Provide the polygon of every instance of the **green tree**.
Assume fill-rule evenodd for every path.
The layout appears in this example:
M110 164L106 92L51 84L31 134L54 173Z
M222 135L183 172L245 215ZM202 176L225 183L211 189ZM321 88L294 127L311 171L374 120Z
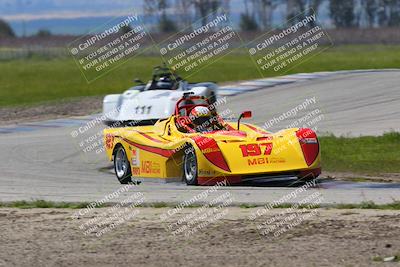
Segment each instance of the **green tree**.
M366 18L367 23L368 27L373 27L374 25L375 20L377 16L378 5L376 0L361 0L361 4L365 12Z
M36 34L37 37L48 37L52 35L52 34L49 30L45 29L40 29Z
M175 5L179 15L177 17L180 27L185 28L190 27L192 23L192 16L191 11L193 7L193 1L189 0L176 0Z
M286 19L289 20L293 19L296 16L303 12L305 7L304 6L304 1L302 0L286 0Z
M308 14L309 16L313 14L314 12L316 16L317 14L318 16L318 11L320 6L322 2L322 0L310 0L309 4L310 10L309 8ZM314 21L313 21L309 24L311 24L311 28L312 27L316 26L316 22Z
M119 33L124 34L125 34L131 31L132 29L130 25L126 25L124 26L119 29Z
M267 29L271 27L272 25L272 15L277 5L277 1L273 0L258 0L256 4L257 4L257 10L258 20L260 25L263 29Z
M14 32L10 26L7 22L1 19L0 20L0 37L15 37L15 33Z
M147 17L152 23L155 18L157 23L154 23L161 32L169 32L174 31L178 28L177 27L174 21L175 20L170 19L167 14L167 10L170 6L171 5L169 0L144 0L143 5L144 13L146 18Z
M400 24L400 0L390 0L389 4L390 14L388 25L389 26L393 27L394 26L399 26Z
M355 20L354 12L355 0L348 0L344 1L340 0L330 0L330 14L333 21L336 27L350 27L354 26L354 18Z
M176 31L176 26L173 20L169 19L167 15L167 10L170 5L169 4L168 0L159 0L158 3L158 9L160 10L161 14L159 18L159 30L162 32L171 32Z
M378 19L378 24L380 27L385 26L387 26L388 21L387 8L387 4L388 0L378 0L378 9L377 13Z
M177 30L177 28L175 22L168 18L166 14L162 14L159 21L159 30L162 32L173 32Z
M202 26L205 26L207 24L208 20L207 16L211 11L211 1L213 0L194 0L194 5L197 16L201 18L201 22Z
M378 0L378 9L377 13L378 21L378 25L382 27L391 26L399 26L400 24L400 0Z
M242 13L240 17L240 23L239 25L241 30L244 31L255 31L259 28L257 23L254 17L248 14Z
M206 25L208 22L209 17L207 16L211 13L216 13L222 5L222 4L221 0L193 0L196 16L199 18L201 18L201 22L202 26Z

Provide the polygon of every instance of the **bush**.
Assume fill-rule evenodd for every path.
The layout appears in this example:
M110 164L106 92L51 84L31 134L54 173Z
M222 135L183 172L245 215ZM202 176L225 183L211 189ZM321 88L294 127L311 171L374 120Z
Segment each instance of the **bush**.
M258 25L255 19L251 16L247 14L241 14L240 21L240 29L243 31L257 31L258 29Z
M14 32L10 26L6 21L0 19L0 37L15 37L15 33Z
M52 36L51 32L49 30L45 29L40 29L36 34L37 37L47 37Z

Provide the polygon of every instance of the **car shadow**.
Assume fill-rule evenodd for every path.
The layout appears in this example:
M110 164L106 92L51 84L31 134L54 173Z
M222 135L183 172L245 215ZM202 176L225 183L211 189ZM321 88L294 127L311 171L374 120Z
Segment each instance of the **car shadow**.
M314 184L314 181L309 179L307 180L296 179L292 179L288 178L290 179L285 179L270 181L268 179L262 180L249 181L231 185L229 186L235 186L256 187L300 187L304 185L308 184L312 181ZM315 185L311 186L311 188L324 188L323 184L326 183L331 182L334 180L330 178L318 178L316 179L315 180Z

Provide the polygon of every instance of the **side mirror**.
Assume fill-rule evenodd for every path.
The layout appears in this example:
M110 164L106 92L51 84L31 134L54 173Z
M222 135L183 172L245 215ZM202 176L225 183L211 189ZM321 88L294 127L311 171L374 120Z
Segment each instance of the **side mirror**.
M251 118L252 116L252 112L250 111L245 111L243 112L242 112L240 116L239 116L237 129L239 130L240 128L240 120L243 118Z
M252 112L250 111L244 111L241 115L242 118L251 118L252 116Z

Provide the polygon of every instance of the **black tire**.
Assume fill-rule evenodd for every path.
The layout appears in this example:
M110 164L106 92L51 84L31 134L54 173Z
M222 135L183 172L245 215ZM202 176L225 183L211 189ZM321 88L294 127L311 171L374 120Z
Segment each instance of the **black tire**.
M114 170L118 180L121 184L127 184L132 182L132 178L131 167L124 148L120 145L115 149L114 154Z
M187 146L184 151L183 168L183 178L187 185L198 185L198 178L197 180L198 174L197 157L194 149L193 146Z

